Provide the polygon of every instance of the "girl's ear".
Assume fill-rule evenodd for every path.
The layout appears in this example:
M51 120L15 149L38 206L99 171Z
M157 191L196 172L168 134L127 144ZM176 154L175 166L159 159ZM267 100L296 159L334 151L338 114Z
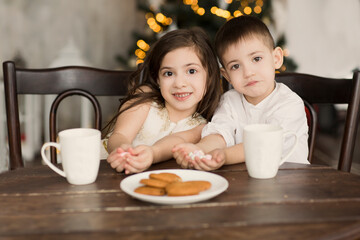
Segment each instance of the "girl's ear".
M229 77L229 76L226 71L223 67L220 68L221 74L231 85L231 81Z
M273 57L274 61L275 69L279 69L282 66L283 62L283 52L281 48L280 47L276 47L273 51Z

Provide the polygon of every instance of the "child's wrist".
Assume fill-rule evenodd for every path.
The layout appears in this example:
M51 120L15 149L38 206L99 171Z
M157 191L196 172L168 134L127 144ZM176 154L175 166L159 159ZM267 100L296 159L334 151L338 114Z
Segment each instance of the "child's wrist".
M158 162L159 160L158 161L159 156L158 149L156 146L151 146L150 149L152 157L152 164Z

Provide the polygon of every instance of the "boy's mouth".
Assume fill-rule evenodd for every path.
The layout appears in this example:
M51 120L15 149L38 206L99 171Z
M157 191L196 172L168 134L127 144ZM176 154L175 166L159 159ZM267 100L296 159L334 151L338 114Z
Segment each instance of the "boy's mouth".
M253 86L259 82L257 81L251 81L247 83L246 86L246 87Z

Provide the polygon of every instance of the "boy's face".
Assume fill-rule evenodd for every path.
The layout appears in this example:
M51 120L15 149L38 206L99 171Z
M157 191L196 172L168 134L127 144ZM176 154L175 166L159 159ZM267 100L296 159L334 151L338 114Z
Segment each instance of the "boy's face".
M274 90L275 84L275 69L280 68L283 62L283 54L281 48L270 49L262 40L261 38L255 37L251 37L241 40L237 43L229 46L229 47L225 52L222 57L224 68L221 69L223 75L233 86L238 92L244 94L247 101L255 105L262 101L265 98Z

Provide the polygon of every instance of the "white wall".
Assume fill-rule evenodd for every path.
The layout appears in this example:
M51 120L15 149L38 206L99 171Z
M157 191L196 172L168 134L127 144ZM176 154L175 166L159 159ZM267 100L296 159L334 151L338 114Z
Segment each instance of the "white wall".
M56 58L58 53L66 44L70 38L74 39L74 43L78 46L84 58L88 60L91 64L98 67L111 68L119 67L115 59L116 54L122 54L127 55L128 46L133 43L132 30L143 27L142 18L137 14L136 1L120 0L25 0L0 0L0 62L11 59L19 52L26 62L28 67L37 68L48 67L52 61Z
M360 68L360 0L345 0L341 1L335 0L273 0L276 12L278 23L278 30L286 32L287 46L290 51L291 56L298 65L298 72L315 74L332 77L352 77L352 69Z

